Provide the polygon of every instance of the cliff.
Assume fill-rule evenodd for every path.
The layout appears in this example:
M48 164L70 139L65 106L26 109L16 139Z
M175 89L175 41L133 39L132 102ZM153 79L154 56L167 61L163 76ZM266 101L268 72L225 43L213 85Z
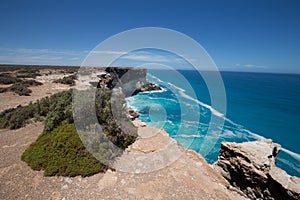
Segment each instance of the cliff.
M123 93L126 97L134 95L140 92L151 91L156 90L160 90L162 89L158 86L152 83L147 82L146 77L146 73L147 73L146 69L138 68L124 68L106 67L105 72L98 76L100 79L98 84L97 87L102 88L107 88L111 90L115 88L121 87L123 92Z
M272 142L272 140L259 140L261 141L246 142L242 143L222 142L221 147L220 154L217 161L214 166L231 184L239 189L251 199L286 199L284 200L293 199L300 199L300 179L289 175L283 170L276 166L276 157L280 149L280 145Z

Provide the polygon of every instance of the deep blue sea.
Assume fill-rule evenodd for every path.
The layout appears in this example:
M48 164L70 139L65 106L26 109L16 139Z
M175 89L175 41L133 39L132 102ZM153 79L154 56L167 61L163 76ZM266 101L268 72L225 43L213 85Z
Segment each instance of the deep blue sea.
M284 169L290 174L300 177L300 106L300 75L230 72L220 72L225 86L227 112L222 116L218 110L211 106L211 101L210 94L206 85L201 76L195 71L188 70L178 71L182 78L174 77L166 70L159 71L149 70L147 76L148 80L156 83L164 89L158 92L149 92L143 93L127 98L127 102L129 106L137 110L140 114L139 119L145 122L149 125L165 129L171 137L187 148L193 149L203 155L208 162L212 163L216 161L220 148L220 142L225 141L239 142L250 141L265 138L270 138L275 142L281 144L282 148L277 158L277 165ZM214 129L208 129L213 124L212 117L224 119L224 126L216 125ZM210 141L209 145L204 145L205 141ZM188 84L182 84L184 81Z

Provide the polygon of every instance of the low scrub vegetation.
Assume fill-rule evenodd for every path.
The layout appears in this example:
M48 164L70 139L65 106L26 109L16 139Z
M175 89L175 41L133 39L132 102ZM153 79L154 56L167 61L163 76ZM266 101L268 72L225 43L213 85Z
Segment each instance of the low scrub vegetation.
M66 119L70 122L72 122L71 109L72 93L71 89L67 91L65 91L52 95L53 96L43 98L34 103L30 103L29 105L25 106L18 106L18 107L6 110L0 113L0 128L5 128L16 129L20 128L24 126L32 119L39 120L48 116L45 121L45 129L49 131L53 129L56 126L62 121ZM56 112L60 116L56 118ZM67 112L66 109L69 109L70 112Z
M58 79L52 82L57 83L66 84L71 86L75 85L76 75L69 75L71 76L66 76L62 78Z
M0 93L11 91L21 96L29 96L32 91L27 87L34 86L38 86L43 84L39 82L34 80L23 80L15 77L11 74L7 73L2 73L4 74L0 74L0 84L6 84L4 85L12 84L12 85L8 87L0 88Z
M20 80L22 79L19 79L13 76L9 73L3 73L1 74L0 75L0 84L5 84L3 85L12 84L18 82L22 81Z
M41 74L40 74L38 69L20 69L22 70L18 70L16 74L16 77L19 78L36 78L37 76L41 76Z
M32 169L37 170L44 170L45 176L61 175L62 176L75 176L80 175L84 177L87 176L93 175L93 174L105 171L108 167L101 163L88 152L86 150L75 128L74 124L71 124L66 121L63 121L54 129L50 132L45 131L39 136L37 140L28 147L22 155L21 159L27 163Z
M0 113L0 128L7 128L14 129L19 128L34 119L44 119L44 130L37 140L28 147L22 156L22 160L26 162L33 170L44 170L44 174L47 176L59 175L64 176L89 176L99 172L104 172L108 167L96 159L85 148L75 128L72 112L72 89L70 89L39 100L26 106L19 106L13 109L9 109ZM105 89L97 89L95 103L97 119L107 138L114 144L123 149L134 142L137 136L137 131L126 115L123 105L125 102L123 95L117 98L111 99L112 91ZM101 141L93 143L98 154L103 157L107 157L111 153L107 148L107 143ZM112 114L112 106L120 112ZM117 123L114 115L118 115L119 122ZM78 112L87 112L87 109L83 109ZM84 91L82 94L85 97Z

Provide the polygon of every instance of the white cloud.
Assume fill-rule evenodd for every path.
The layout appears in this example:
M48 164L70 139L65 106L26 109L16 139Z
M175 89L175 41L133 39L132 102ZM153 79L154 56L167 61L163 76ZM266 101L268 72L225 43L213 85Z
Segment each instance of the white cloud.
M184 61L184 60L177 56L170 54L164 55L160 55L156 53L153 53L145 51L139 51L137 52L131 52L127 54L122 56L121 59L124 59L136 61L150 62L157 63L183 63Z
M243 67L250 68L263 68L264 69L269 67L267 66L261 65L247 64L246 65L242 65Z
M1 54L6 53L24 54L54 54L71 55L80 55L85 54L85 51L81 51L65 50L61 50L45 49L41 49L23 48L1 48L0 46L0 52Z
M128 52L116 51L100 51L94 50L92 51L85 51L83 52L89 53L104 54L118 55L122 55L127 53Z
M0 46L0 63L19 64L43 64L48 65L46 64L53 65L80 65L86 54L82 51L62 50L42 49L20 48L1 48Z
M0 63L23 64L33 64L66 65L81 65L82 61L84 61L85 57L90 53L94 54L96 59L95 65L100 65L107 60L104 59L110 59L110 55L119 55L120 57L115 64L118 65L129 65L136 62L141 63L145 62L152 63L158 63L170 65L174 66L175 65L182 66L186 64L185 60L178 56L172 54L166 53L143 51L139 51L129 52L109 50L104 51L102 50L96 51L98 50L90 51L84 50L80 51L64 50L42 49L22 48L0 48Z
M253 72L255 71L256 72L269 70L271 68L268 66L263 65L249 64L237 64L239 63L229 66L225 66L219 68L222 70L229 71L234 71L249 72L253 71Z

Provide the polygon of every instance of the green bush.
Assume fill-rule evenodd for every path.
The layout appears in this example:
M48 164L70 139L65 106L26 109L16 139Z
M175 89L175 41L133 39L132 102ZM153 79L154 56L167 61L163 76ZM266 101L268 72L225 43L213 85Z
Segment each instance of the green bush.
M30 103L29 105L25 106L19 106L15 108L8 109L0 113L0 128L5 128L16 129L24 126L28 123L30 119L37 117L35 116L43 117L47 116L45 123L45 130L50 131L55 127L60 124L60 122L66 119L70 122L73 122L70 115L71 110L72 96L72 90L68 90L55 94L50 97L46 97L41 99L34 103Z
M32 169L37 170L44 170L45 176L51 176L55 175L66 176L75 176L80 175L84 177L86 176L90 176L96 173L103 172L108 168L101 163L88 152L86 150L81 140L78 135L76 130L74 124L70 124L64 121L62 123L50 132L44 132L39 136L37 140L28 147L22 155L21 159L27 163Z

